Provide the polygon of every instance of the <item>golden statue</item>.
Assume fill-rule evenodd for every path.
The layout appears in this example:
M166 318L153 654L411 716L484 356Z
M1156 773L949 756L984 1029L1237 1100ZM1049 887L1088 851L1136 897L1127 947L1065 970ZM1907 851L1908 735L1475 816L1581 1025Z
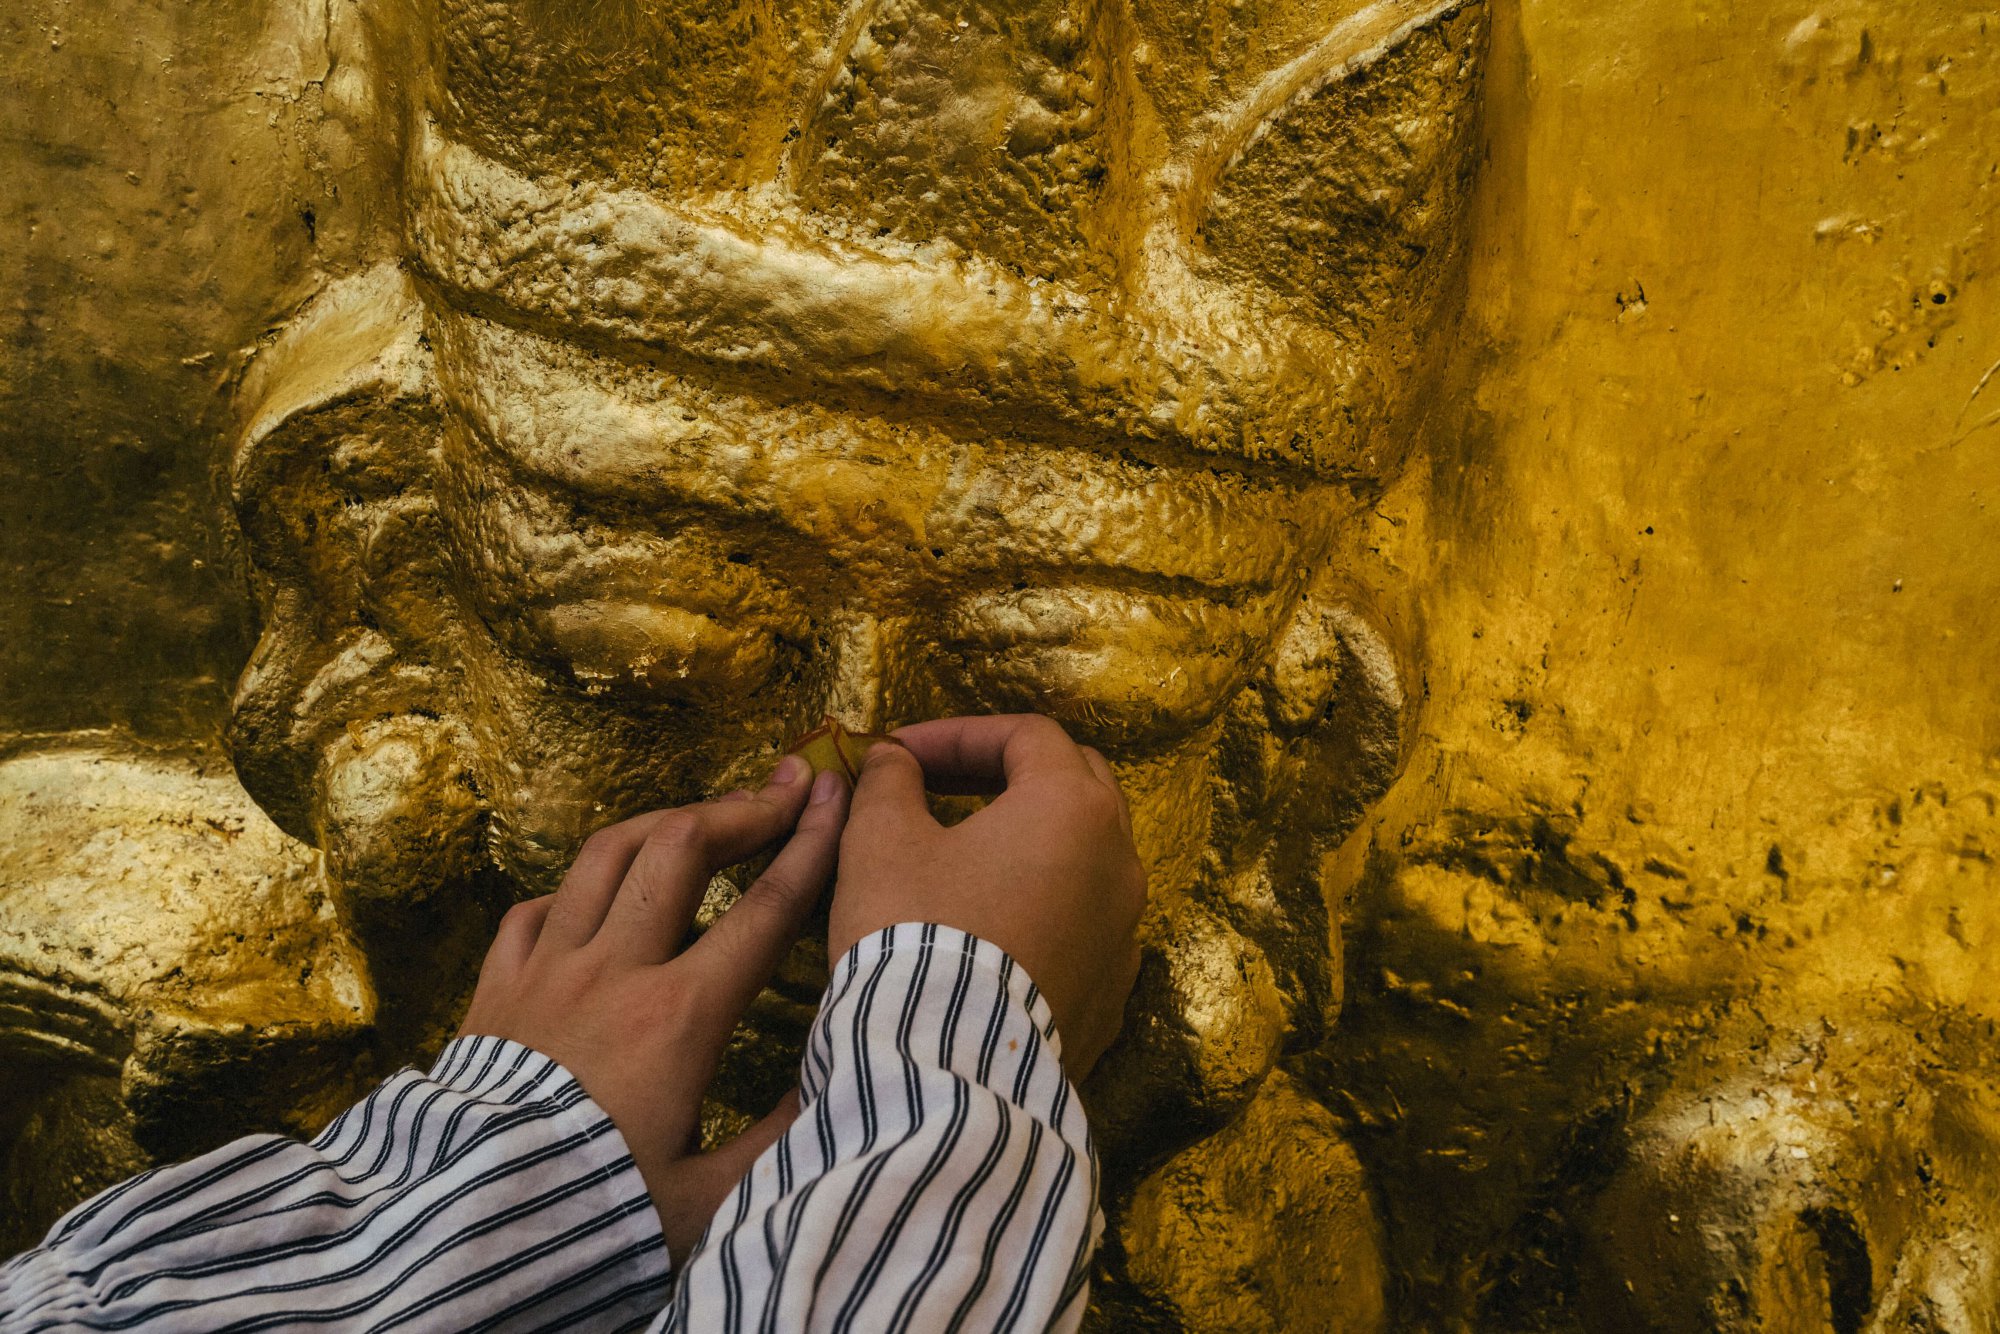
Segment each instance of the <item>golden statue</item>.
M1757 376L1695 355L1704 264L1742 288L1776 245L1738 263L1698 228L1642 273L1561 267L1560 237L1635 258L1646 172L1727 173L1627 142L1606 109L1648 107L1575 19L1477 0L1032 1L1003 10L939 0L770 7L638 0L416 0L368 8L258 0L255 87L295 91L218 145L309 183L240 307L264 322L185 354L219 404L188 436L220 460L261 631L222 718L14 725L0 788L0 1017L8 1243L26 1244L64 1204L138 1166L256 1128L299 1128L449 1033L496 914L553 886L584 835L613 819L753 782L822 715L868 731L951 712L1044 710L1112 757L1155 890L1128 1033L1083 1091L1105 1151L1111 1224L1092 1317L1102 1329L1983 1329L1994 1317L1996 1084L1979 970L1992 773L1943 746L1920 785L1900 787L1928 726L1864 709L1815 752L1782 690L1816 688L1722 599L1712 562L1771 580L1813 568L1758 549L1759 470L1663 450L1718 384L1753 402ZM1912 88L2000 130L2000 73L1974 16L1935 5L1885 31L1860 9L1733 34L1778 61L1743 100L1814 124L1854 115L1843 166L1951 197L1942 111L1899 111ZM1974 358L1953 322L1994 241L1973 225L1920 255L1821 394ZM739 1034L710 1108L718 1131L764 1110L789 1083L827 960L808 940ZM1615 20L1670 107L1716 118L1679 13ZM1890 225L1858 205L1814 214L1806 244L1847 275ZM1988 376L1954 384L1966 449L1991 448ZM1859 757L1848 788L1815 787L1813 754ZM1935 571L1979 531L1969 516L1927 546ZM1783 207L1825 204L1807 155ZM1746 519L1740 532L1695 504L1710 484ZM1738 658L1765 672L1771 695L1732 694ZM1628 635L1658 684L1630 686Z

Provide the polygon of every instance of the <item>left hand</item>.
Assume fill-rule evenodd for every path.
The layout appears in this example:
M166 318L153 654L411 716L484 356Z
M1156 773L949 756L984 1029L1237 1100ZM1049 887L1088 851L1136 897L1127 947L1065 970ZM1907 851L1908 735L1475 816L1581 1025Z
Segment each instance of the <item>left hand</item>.
M707 1154L696 1152L700 1104L728 1037L754 997L769 982L832 876L848 803L846 782L831 773L813 781L808 764L788 756L764 790L638 816L591 835L555 894L516 905L506 916L484 963L461 1033L509 1038L562 1063L617 1126L648 1187L676 1264L685 1259L734 1184L798 1114L795 1094L740 1137ZM790 834L765 873L690 948L679 950L712 876Z

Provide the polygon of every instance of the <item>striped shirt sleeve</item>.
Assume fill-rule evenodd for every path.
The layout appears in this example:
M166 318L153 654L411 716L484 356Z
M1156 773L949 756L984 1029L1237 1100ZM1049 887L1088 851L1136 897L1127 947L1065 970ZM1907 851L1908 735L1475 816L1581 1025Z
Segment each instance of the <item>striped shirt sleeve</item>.
M1061 1067L1057 1034L1049 1008L1023 970L995 945L950 928L913 923L891 927L857 944L838 965L802 1058L801 1114L784 1136L762 1155L712 1222L654 1329L672 1331L1072 1330L1079 1324L1087 1296L1088 1263L1102 1231L1097 1164L1081 1107Z
M662 1308L669 1291L669 1262L650 1197L613 1124L557 1063L509 1040L473 1036L449 1044L428 1076L402 1071L307 1144L274 1136L246 1137L198 1159L142 1175L81 1205L59 1222L44 1244L0 1270L0 1332L24 1334L55 1330L492 1329L616 1330L641 1326Z

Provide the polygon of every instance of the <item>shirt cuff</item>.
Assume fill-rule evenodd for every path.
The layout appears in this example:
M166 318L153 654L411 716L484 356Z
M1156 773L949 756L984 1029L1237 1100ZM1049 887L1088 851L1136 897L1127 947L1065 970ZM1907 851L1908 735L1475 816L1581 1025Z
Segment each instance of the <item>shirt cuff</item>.
M949 955L954 959L968 954L974 970L999 981L1009 996L1021 1007L1040 1034L1052 1057L1061 1058L1061 1039L1049 1004L1023 966L998 945L960 929L936 923L911 921L878 930L854 944L833 971L829 994L883 954L923 951Z
M574 1099L569 1114L581 1124L594 1124L590 1118L610 1120L565 1067L549 1056L510 1039L486 1035L469 1035L456 1038L445 1046L428 1071L429 1080L484 1102L513 1103ZM614 1125L597 1142L608 1142L620 1154L629 1158L629 1150Z
M485 1034L455 1038L440 1052L427 1078L478 1102L497 1108L539 1102L560 1106L559 1123L573 1134L573 1153L603 1182L640 1178L620 1129L568 1070L553 1058L512 1040ZM653 1273L663 1285L671 1276L672 1266L654 1207L625 1213L611 1226L619 1249L628 1248L638 1257L631 1262L632 1279Z
M616 1128L567 1071L544 1055L497 1037L471 1037L447 1045L428 1076L401 1070L307 1145L269 1134L241 1139L194 1160L137 1177L71 1212L38 1250L0 1271L0 1326L134 1328L304 1327L332 1322L418 1328L550 1325L579 1330L618 1330L650 1316L668 1294L669 1261L654 1206Z

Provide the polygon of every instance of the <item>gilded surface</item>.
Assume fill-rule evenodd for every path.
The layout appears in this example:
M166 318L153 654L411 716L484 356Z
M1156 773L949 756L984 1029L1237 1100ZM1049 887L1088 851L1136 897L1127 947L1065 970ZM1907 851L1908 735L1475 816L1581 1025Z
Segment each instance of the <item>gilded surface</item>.
M1994 651L2000 244L2000 14L1971 5L1624 6L1461 0L820 4L248 1L141 14L35 0L6 18L9 345L0 694L0 1137L10 1246L102 1181L253 1127L297 1128L448 1032L493 914L551 885L584 833L611 818L746 782L824 714L863 731L963 709L1045 708L1115 760L1157 891L1128 1035L1085 1089L1107 1157L1111 1226L1095 1319L1104 1328L1987 1330L2000 1318L1989 888L2000 736L1983 672ZM808 942L740 1034L711 1110L720 1128L777 1096L827 961Z

